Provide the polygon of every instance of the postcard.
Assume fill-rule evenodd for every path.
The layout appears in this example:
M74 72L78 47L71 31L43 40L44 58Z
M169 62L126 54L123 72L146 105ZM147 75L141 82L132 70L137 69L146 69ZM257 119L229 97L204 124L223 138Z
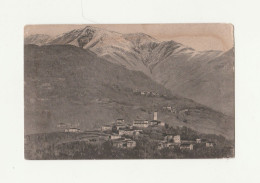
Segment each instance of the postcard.
M107 24L75 25L26 25L24 29L24 132L24 147L25 159L31 160L96 159L196 159L233 158L235 154L235 146L234 63L235 65L233 26L229 24Z

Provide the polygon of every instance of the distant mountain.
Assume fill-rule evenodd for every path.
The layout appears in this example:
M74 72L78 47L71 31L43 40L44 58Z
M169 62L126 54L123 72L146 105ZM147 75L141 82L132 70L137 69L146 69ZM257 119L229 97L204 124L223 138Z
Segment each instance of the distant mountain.
M154 81L142 72L138 71L129 70L122 66L107 61L100 58L94 53L90 51L70 45L51 45L45 46L25 45L24 77L25 83L25 134L55 131L57 124L62 123L78 124L82 130L99 128L103 124L114 122L118 118L123 118L130 123L135 119L146 119L151 120L153 111L158 111L158 118L172 125L180 125L189 127L204 133L208 133L221 134L228 138L234 138L234 119L190 100L181 97L173 96L169 90ZM134 91L153 91L160 95L156 97L152 97L137 95ZM170 105L176 108L177 114L168 112L162 111L163 106L167 106ZM181 111L188 109L188 113Z
M52 40L49 44L63 44L61 45L67 44L77 46L86 49L88 49L97 54L98 56L116 64L125 66L127 69L141 71L148 75L151 74L149 70L142 61L144 53L144 51L140 51L139 47L145 44L150 44L151 41L156 43L155 39L147 35L141 33L133 34L128 34L126 35L111 31L106 30L99 28L88 26L84 27L86 28L71 31L64 34Z
M143 33L123 34L95 27L87 26L85 28L74 30L63 34L47 42L46 44L65 45L72 45L90 50L95 53L100 57L112 63L123 66L130 70L141 71L154 80L172 91L172 92L194 100L200 103L227 114L233 116L234 114L234 50L232 49L227 52L217 51L197 51L174 41L167 41L161 42L150 36Z

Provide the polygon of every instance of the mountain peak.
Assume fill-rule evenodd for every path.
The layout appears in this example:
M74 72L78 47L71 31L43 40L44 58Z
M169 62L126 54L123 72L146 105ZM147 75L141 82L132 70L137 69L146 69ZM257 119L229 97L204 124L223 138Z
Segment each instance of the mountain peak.
M96 31L107 31L107 30L96 27L92 26L85 26L84 28L78 29L84 32L89 30Z
M147 41L152 42L160 42L151 36L144 33L138 32L136 33L134 33L124 34L124 38L131 41L137 41L141 42L139 41L144 41L149 42Z
M90 31L97 32L105 34L116 34L120 35L122 34L114 31L111 31L106 29L93 26L86 25L88 26L83 27L85 28L79 29L83 32Z

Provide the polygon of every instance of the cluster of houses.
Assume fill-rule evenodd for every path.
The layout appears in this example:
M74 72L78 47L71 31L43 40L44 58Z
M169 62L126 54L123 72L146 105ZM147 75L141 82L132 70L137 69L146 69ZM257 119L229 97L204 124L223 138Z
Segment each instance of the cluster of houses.
M163 106L162 110L165 111L175 113L177 112L175 108L176 107L168 106L170 105L166 106Z
M91 136L80 139L85 141L87 140L91 142L96 142L101 139L106 140L110 140L114 147L121 148L132 148L136 147L136 143L135 139L137 139L143 133L143 129L149 127L164 127L166 123L157 119L158 112L154 112L153 120L149 121L150 120L134 120L131 126L125 123L124 119L117 119L114 123L107 125L102 126L100 131L90 135ZM203 139L196 139L192 141L188 140L181 140L181 135L165 134L163 140L159 141L158 149L160 150L165 148L174 149L178 148L181 150L193 150L195 144L205 144L206 147L214 147L214 142L209 142ZM71 127L67 129L67 127L72 125L62 124L58 124L58 128L65 128L63 132L78 133L82 131L78 128ZM167 110L172 110L172 108L167 108Z
M119 139L113 140L113 146L119 148L132 148L136 147L136 142L133 140L125 138L123 138Z
M164 140L160 141L158 147L158 149L162 149L167 148L171 149L178 148L181 150L193 150L194 146L194 145L199 144L205 144L205 147L214 147L214 143L213 142L209 142L204 139L195 139L194 141L190 140L181 140L181 136L179 135L173 135L169 134L164 137Z
M134 120L132 125L129 125L125 124L124 119L117 119L116 122L111 125L105 125L101 127L101 131L107 133L111 133L109 137L109 139L113 142L113 146L121 148L132 148L136 146L136 142L132 139L136 139L143 131L142 129L150 126L155 127L160 127L158 126L164 127L165 123L157 119L157 112L154 112L154 116L153 120L149 121L147 120ZM118 133L112 133L113 129ZM127 138L124 137L129 137Z
M78 128L67 128L63 130L65 131L64 132L77 133L81 132L82 131Z
M145 96L159 97L161 95L159 93L151 91L143 91L135 90L134 93L138 95Z
M72 124L68 123L59 123L57 126L57 128L63 129L65 133L66 132L77 133L81 132L82 131L78 128L76 127L79 127L79 123Z
M116 122L110 125L105 125L101 127L101 131L105 133L110 133L109 137L108 139L112 141L113 146L119 148L133 148L136 146L136 142L133 140L131 139L134 139L138 137L142 131L143 130L133 129L135 128L131 125L126 124L124 121L124 119L117 119Z

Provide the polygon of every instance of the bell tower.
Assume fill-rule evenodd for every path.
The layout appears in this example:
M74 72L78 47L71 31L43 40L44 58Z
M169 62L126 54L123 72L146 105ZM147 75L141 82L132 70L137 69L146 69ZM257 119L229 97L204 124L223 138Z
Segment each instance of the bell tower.
M157 112L154 112L154 120L157 120Z

